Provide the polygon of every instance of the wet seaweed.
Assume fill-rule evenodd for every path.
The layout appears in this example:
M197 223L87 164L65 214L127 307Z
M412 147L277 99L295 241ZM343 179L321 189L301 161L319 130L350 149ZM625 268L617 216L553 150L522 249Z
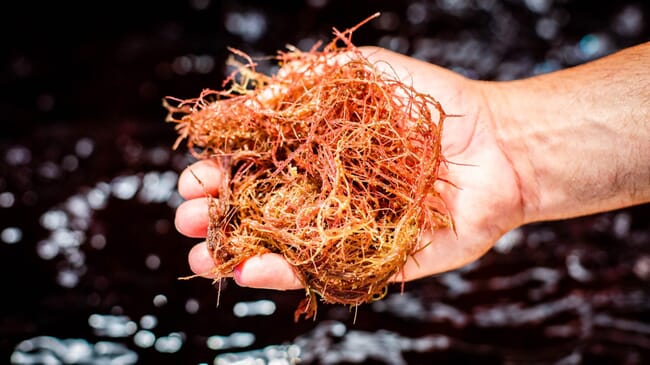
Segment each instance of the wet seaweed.
M421 239L423 231L452 227L452 218L435 186L445 159L441 152L441 136L446 114L441 105L433 96L419 92L392 73L383 72L352 43L353 31L378 15L373 16L343 32L334 28L332 42L303 51L290 47L274 57L280 67L275 75L265 75L256 70L257 62L243 52L232 48L230 62L237 69L225 79L222 90L205 89L197 99L165 98L165 106L169 112L167 120L176 124L178 134L175 149L183 143L197 159L214 159L222 171L220 190L209 201L208 249L214 259L216 280L231 275L234 269L249 257L269 252L279 253L292 265L305 288L306 297L296 311L296 319L315 316L318 300L354 306L380 299L387 293L388 286L411 256L428 244Z

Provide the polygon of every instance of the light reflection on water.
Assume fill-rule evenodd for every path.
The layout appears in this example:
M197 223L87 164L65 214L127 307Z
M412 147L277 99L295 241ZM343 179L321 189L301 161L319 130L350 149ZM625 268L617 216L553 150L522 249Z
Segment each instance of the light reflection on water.
M323 364L327 365L331 364L352 363L362 364L371 361L393 365L408 364L402 354L406 352L429 352L449 349L451 341L446 335L428 335L415 338L407 337L391 331L383 330L372 332L349 329L343 323L336 321L322 321L313 330L298 337L291 344L283 345L274 345L259 349L234 353L226 353L216 356L214 363L219 365L250 364L294 364L302 362Z
M247 347L253 345L255 340L255 336L253 333L245 332L235 332L225 336L221 335L213 335L209 337L206 342L207 347L212 350L220 350L236 348L242 348Z
M239 302L235 304L233 308L233 312L236 317L260 316L266 316L271 315L275 312L276 308L275 303L269 300L257 300L259 301L247 302Z
M131 321L129 317L122 315L105 315L93 314L88 318L88 323L94 330L95 335L111 337L115 338L118 337L127 337L135 333L137 329L137 325L135 322Z
M0 207L5 208L9 208L13 206L15 202L15 197L13 193L9 192L4 192L0 193Z
M4 242L8 244L14 244L18 242L22 239L22 231L20 228L14 227L7 227L0 232L0 239Z
M83 339L59 339L48 336L40 336L25 340L19 343L11 356L11 363L25 365L48 365L71 364L97 364L128 365L137 363L138 357L136 353L122 344L108 341L101 341L93 344Z
M113 197L123 200L137 198L139 202L146 203L168 202L175 204L172 198L176 193L175 189L178 173L171 171L159 172L153 171L143 174L118 176L109 183L101 181L91 188L81 188L81 192L74 195L61 204L45 212L40 219L41 225L51 233L38 243L37 250L40 257L46 260L62 257L64 266L59 271L59 284L70 288L75 287L86 270L85 263L85 255L81 247L87 240L87 230L91 225L94 213L105 208L109 199ZM96 249L102 249L105 242L101 239L101 235L91 237L91 246ZM156 269L157 265L153 256L148 262L149 268Z
M11 358L13 364L133 364L137 362L138 357L137 353L129 349L123 343L107 341L101 341L94 344L84 339L60 339L50 336L39 336L20 342L15 348ZM140 321L141 329L138 329L138 324L125 315L110 315L92 314L87 320L95 335L106 338L125 338L132 337L133 344L141 348L154 347L159 353L175 353L181 349L186 339L186 335L181 332L173 332L165 335L155 336L153 330L157 323L156 317L150 315L144 316ZM234 343L242 344L241 336L236 337Z

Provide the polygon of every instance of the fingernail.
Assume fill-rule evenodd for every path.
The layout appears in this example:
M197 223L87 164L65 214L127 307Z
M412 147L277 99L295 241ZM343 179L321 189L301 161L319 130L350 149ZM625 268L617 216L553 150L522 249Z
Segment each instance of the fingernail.
M242 266L245 264L242 262L233 269L233 278L235 282L239 285L241 285Z

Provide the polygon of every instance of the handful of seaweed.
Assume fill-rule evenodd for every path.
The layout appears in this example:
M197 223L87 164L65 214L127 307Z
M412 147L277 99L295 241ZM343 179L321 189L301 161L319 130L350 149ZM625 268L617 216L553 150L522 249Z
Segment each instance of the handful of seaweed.
M198 98L189 100L169 98L165 105L169 112L168 121L175 122L179 136L174 148L184 141L197 159L215 159L223 170L222 184L217 197L210 200L207 243L215 264L216 279L230 275L236 266L252 256L268 252L280 253L293 266L306 291L306 297L296 311L295 319L314 317L318 300L355 306L383 298L391 278L398 274L408 258L428 243L421 241L421 232L452 226L452 219L434 186L444 158L441 154L441 132L446 115L442 107L432 96L420 93L397 78L379 71L351 42L352 32L374 16L354 27L341 32L334 28L334 39L319 50L318 45L305 53L292 48L275 56L281 67L274 76L257 73L255 62L243 52L231 50L242 62L237 62L237 70L224 81L224 91L204 90Z

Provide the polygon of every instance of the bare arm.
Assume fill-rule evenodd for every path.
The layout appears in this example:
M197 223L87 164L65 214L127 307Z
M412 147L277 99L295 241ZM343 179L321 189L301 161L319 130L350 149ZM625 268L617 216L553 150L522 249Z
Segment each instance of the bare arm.
M572 217L650 202L650 43L646 43L581 66L517 81L503 82L475 81L433 65L378 48L365 48L364 52L371 58L387 65L420 91L436 97L450 114L463 114L446 122L443 132L443 153L450 162L443 176L457 187L441 184L440 192L454 218L456 231L444 230L422 233L428 245L409 261L395 280L410 280L458 268L478 258L491 248L499 237L510 229L531 222ZM217 166L209 161L199 161L193 167L193 172L185 171L179 181L179 191L187 200L177 209L176 224L179 231L191 237L205 237L207 229L207 206L204 189L213 194L222 176ZM281 289L299 288L301 284L291 266L279 254L266 254L253 257L239 265L233 274L236 281L245 286ZM213 262L204 242L195 246L189 254L190 265L195 273L209 277ZM197 184L195 174L207 183L204 187Z
M488 93L497 90L501 97L489 101L495 117L500 144L517 173L522 193L525 222L566 218L625 207L650 201L650 41L580 66L524 80L487 84Z

